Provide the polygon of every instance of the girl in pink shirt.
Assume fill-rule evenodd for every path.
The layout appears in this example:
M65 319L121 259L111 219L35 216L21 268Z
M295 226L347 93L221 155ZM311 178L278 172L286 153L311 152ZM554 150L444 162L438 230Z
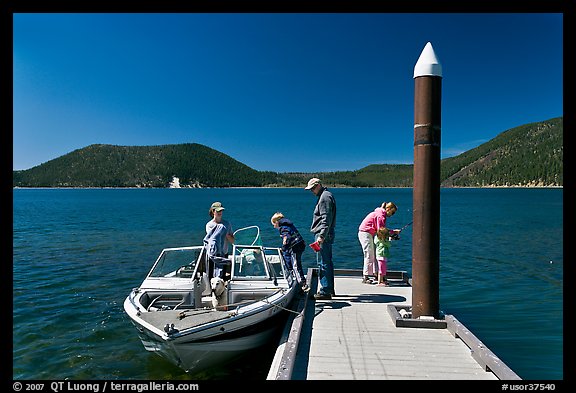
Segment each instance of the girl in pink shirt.
M374 243L374 236L377 230L381 227L386 227L386 218L394 215L397 210L396 205L392 202L385 202L380 206L366 216L361 223L358 230L358 238L362 248L364 257L363 270L363 283L371 283L368 276L377 276L378 272Z

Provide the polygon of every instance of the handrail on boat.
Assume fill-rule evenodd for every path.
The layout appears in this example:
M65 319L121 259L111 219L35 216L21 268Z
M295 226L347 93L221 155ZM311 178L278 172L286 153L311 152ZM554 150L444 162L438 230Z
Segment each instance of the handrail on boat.
M253 226L249 226L241 228L237 230L233 233L236 238L237 233L247 230L255 228L257 229L257 233L254 239L251 244L245 244L251 246L252 246L256 244L256 243L260 238L260 230L258 226L254 225ZM239 244L237 245L241 245L243 244Z

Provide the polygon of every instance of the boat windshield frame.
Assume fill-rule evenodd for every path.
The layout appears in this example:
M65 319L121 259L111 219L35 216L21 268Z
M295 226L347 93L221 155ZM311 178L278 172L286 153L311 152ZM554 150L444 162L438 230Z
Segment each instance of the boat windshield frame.
M190 246L188 247L166 248L161 252L149 273L147 278L184 278L188 279L192 278L198 262L201 257L204 246Z
M233 248L232 259L232 270L231 275L234 280L269 280L286 278L290 281L291 275L285 265L280 249L275 247L251 246L234 244Z

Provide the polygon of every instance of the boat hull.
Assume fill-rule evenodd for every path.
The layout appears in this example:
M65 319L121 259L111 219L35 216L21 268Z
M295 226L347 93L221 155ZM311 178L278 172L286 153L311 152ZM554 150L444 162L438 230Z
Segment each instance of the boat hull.
M249 351L270 343L282 328L286 320L282 315L278 316L254 326L229 334L227 339L225 335L215 337L211 340L187 341L185 337L179 341L163 340L154 335L139 333L139 337L146 350L155 353L188 372L193 373L200 372L215 366L220 366L237 358Z
M219 283L213 274L217 262L208 257L202 245L163 249L141 286L133 289L124 302L124 309L134 326L145 349L159 355L188 372L202 371L215 365L221 365L251 350L270 343L276 333L283 328L292 302L298 289L292 272L286 269L280 248L264 247L253 242L246 245L234 244L232 255L223 263L226 278L223 292L216 292L214 285Z
M152 311L146 311L138 306L138 300L143 294L142 290L133 293L124 301L124 309L131 320L145 349L159 355L188 372L198 372L219 364L227 363L248 351L269 343L275 334L283 328L295 294L297 290L294 286L277 290L274 295L259 302L227 311L218 311L209 309ZM172 326L173 330L166 331L165 326Z

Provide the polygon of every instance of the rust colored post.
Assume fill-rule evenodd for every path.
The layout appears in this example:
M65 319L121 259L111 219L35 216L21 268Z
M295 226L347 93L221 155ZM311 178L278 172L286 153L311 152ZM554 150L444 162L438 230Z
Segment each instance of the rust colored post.
M412 318L418 318L425 315L439 319L439 254L440 232L440 150L441 128L441 92L442 70L430 42L428 42L422 52L414 68L415 92L414 137L413 221L412 272Z

